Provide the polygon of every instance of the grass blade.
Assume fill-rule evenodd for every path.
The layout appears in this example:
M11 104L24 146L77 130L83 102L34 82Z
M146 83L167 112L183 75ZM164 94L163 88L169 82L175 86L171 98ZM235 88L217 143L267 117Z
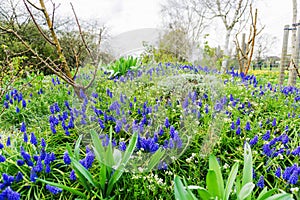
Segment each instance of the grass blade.
M61 184L48 181L42 179L36 178L36 180L37 180L44 183L49 184L49 185L57 187L70 192L73 194L80 196L85 199L88 197L85 194L81 192L76 189L66 186Z

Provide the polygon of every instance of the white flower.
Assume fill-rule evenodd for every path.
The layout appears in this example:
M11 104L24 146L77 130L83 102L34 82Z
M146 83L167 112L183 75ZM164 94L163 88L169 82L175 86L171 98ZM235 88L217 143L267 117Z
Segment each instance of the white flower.
M289 190L293 193L297 193L299 190L299 188L297 187L293 188L292 188Z

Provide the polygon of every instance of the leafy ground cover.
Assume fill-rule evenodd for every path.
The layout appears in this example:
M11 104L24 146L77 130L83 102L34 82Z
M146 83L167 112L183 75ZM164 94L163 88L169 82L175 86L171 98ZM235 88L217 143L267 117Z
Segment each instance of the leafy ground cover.
M174 175L185 177L187 184L205 187L205 178L208 171L208 162L210 153L215 155L224 174L228 174L231 166L237 163L243 163L244 143L248 142L251 146L253 159L253 181L255 185L252 196L253 200L266 188L276 188L293 194L295 199L299 199L299 184L300 166L298 166L300 153L299 126L299 89L295 87L283 87L275 84L276 73L270 74L244 75L232 70L223 75L203 67L166 64L144 66L137 70L128 72L125 76L109 79L105 73L100 71L96 81L91 89L79 98L74 94L72 88L53 76L38 77L26 90L19 91L16 85L1 101L5 109L0 115L0 127L1 137L0 152L1 192L0 199L85 199L174 199ZM90 77L90 73L87 69L77 77L77 81L87 81ZM237 173L237 179L241 179L241 173Z

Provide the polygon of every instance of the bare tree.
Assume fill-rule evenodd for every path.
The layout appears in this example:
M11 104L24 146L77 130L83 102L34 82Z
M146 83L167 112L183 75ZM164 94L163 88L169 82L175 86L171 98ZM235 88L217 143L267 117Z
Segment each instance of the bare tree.
M26 48L29 51L44 65L49 69L55 74L73 87L76 94L80 97L80 91L85 92L92 84L95 79L96 74L98 67L97 63L93 62L92 64L95 65L95 70L92 78L87 85L82 85L75 82L75 78L78 72L79 66L78 62L74 73L72 73L71 68L68 64L66 57L63 50L54 26L55 17L55 13L57 6L51 0L52 6L52 13L46 7L44 0L39 0L39 5L33 3L29 0L22 0L32 20L35 24L40 33L49 44L51 44L56 51L58 56L55 60L48 58L43 58L36 50L32 48L30 44L22 38L23 37L11 28L0 25L0 30L4 31L7 33L13 34ZM72 4L71 3L72 8L75 18L76 23L78 27L81 38L86 50L94 62L96 60L93 56L85 40L85 38L80 25ZM42 28L43 25L39 24L32 10L37 11L42 14L45 23L47 28L48 28L49 34L45 33ZM99 38L99 44L101 39L101 35ZM102 33L100 30L100 35Z
M246 75L247 74L250 67L254 50L255 45L255 41L256 37L259 33L257 30L257 9L255 10L255 14L253 15L252 9L252 5L250 5L250 9L251 21L250 31L247 43L245 43L245 34L243 34L242 45L242 47L240 46L238 38L238 34L236 34L236 38L235 42L237 47L237 54L240 68L240 72L242 72Z
M297 63L298 65L297 57L298 59L297 52L297 46L296 48L297 42L296 34L297 20L297 0L293 0L293 26L295 27L292 31L292 37L291 41L292 45L292 51L290 63L289 70L288 85L292 85L292 86L296 84L296 73L298 72Z
M194 46L198 42L204 29L207 27L205 16L207 9L200 4L199 4L197 0L165 0L161 5L161 13L164 18L164 25L171 29L176 30L180 29L186 32L189 40Z
M273 49L276 44L278 40L278 38L267 33L261 33L261 34L257 36L255 47L256 50L255 50L254 54L256 59L258 60L264 58L268 52L269 52Z
M229 48L230 38L233 33L233 31L236 26L241 20L246 20L245 16L249 16L245 13L249 12L247 10L252 2L254 0L199 0L200 3L204 4L206 8L210 11L211 15L211 19L215 18L219 18L222 20L224 27L225 25L226 32L224 46L224 52L225 58L223 62L222 63L222 71L225 72L227 68L228 62L228 58L230 57L230 53Z

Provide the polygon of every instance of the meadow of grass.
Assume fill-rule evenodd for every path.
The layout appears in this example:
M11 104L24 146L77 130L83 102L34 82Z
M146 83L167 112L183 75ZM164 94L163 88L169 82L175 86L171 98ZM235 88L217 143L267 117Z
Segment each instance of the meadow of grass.
M110 80L104 72L99 71L96 81L90 89L79 98L74 93L72 87L62 82L56 76L41 76L21 91L15 85L0 102L5 109L0 115L0 171L2 175L0 187L1 192L0 199L157 199L174 199L174 175L184 177L188 185L206 186L205 179L208 169L209 154L215 155L223 173L228 174L234 163L243 163L244 145L247 141L251 145L253 160L253 181L255 185L252 197L254 200L264 188L276 188L292 194L294 199L300 199L299 186L300 165L298 166L300 153L299 120L300 90L296 87L287 87L276 85L278 73L259 73L251 72L246 76L233 71L223 74L196 66L176 65L168 63L141 67L138 71L130 71L125 75ZM87 81L90 77L90 70L82 70L76 81ZM242 177L239 172L236 177Z

